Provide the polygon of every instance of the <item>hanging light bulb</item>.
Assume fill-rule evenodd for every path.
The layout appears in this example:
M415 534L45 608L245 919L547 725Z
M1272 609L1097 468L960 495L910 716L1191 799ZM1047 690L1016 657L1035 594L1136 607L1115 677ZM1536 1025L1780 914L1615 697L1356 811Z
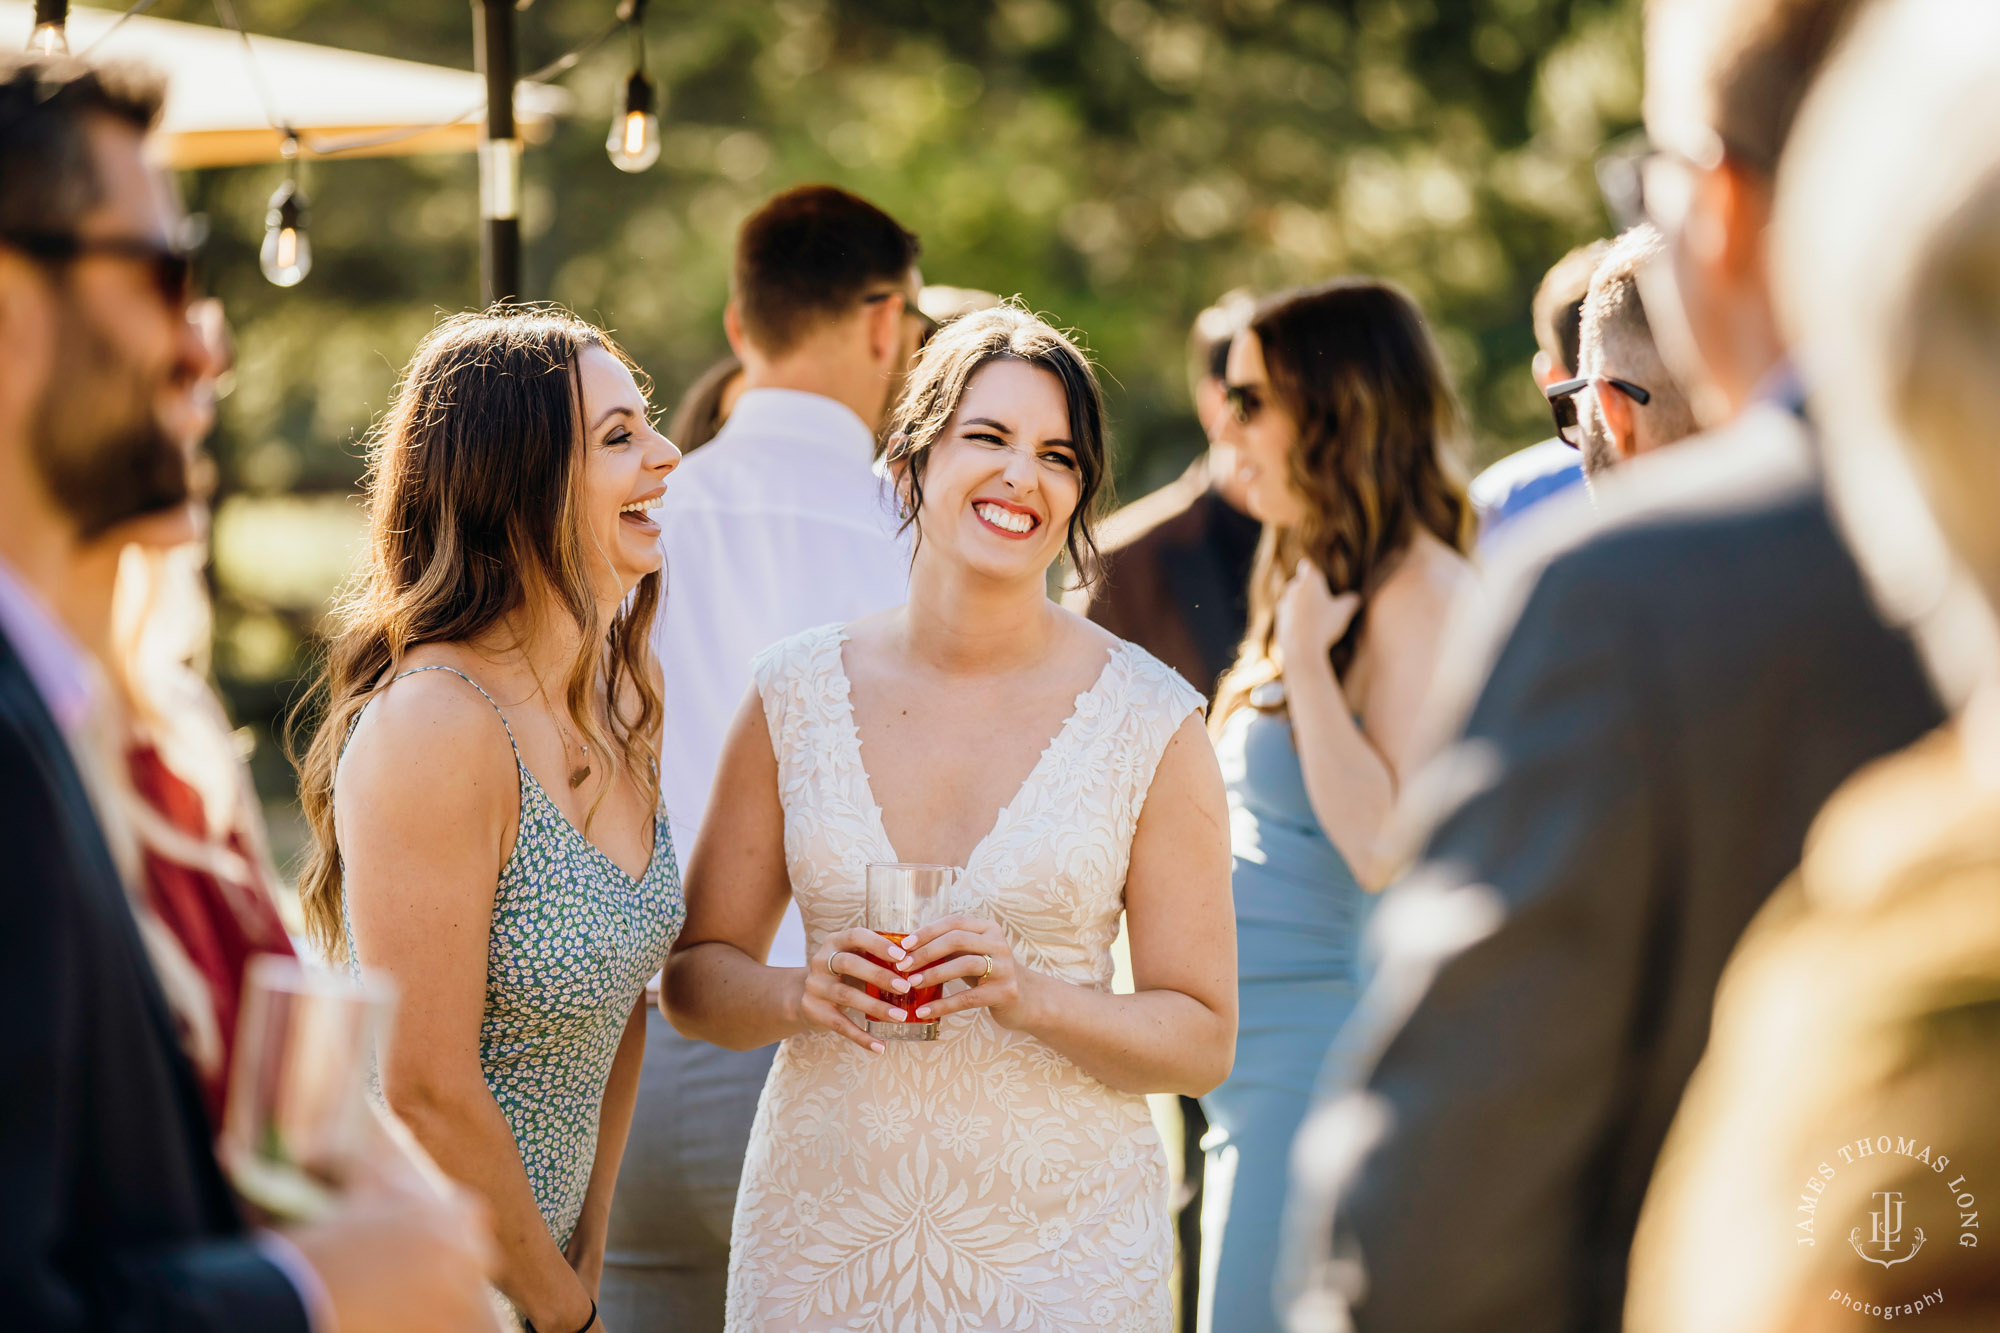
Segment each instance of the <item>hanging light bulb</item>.
M282 287L295 286L310 272L312 261L311 246L307 230L307 200L294 177L281 184L271 197L266 221L267 228L260 252L260 263L264 276L273 284Z
M29 54L40 56L68 55L69 49L66 31L67 0L37 0L34 26L27 47Z
M617 12L631 36L633 68L618 97L606 143L607 151L613 164L622 171L636 173L648 169L658 158L661 150L655 88L644 70L646 64L643 25L646 0L623 0Z
M661 149L658 118L655 109L655 95L652 83L643 70L634 70L625 85L614 115L606 146L612 163L621 170L630 173L642 172L657 162Z

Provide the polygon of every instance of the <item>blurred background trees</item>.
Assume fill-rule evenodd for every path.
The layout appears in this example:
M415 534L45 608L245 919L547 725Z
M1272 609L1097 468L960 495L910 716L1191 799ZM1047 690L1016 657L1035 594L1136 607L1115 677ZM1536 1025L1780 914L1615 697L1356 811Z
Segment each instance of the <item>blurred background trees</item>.
M1529 378L1528 296L1554 257L1606 228L1590 172L1594 156L1637 121L1639 0L653 0L647 18L651 70L664 95L662 159L642 176L615 171L602 146L627 47L613 40L564 78L577 111L526 156L526 290L610 327L654 377L661 409L725 346L719 325L734 227L766 195L794 183L828 180L873 198L922 236L927 280L1015 294L1080 333L1105 371L1123 496L1170 478L1202 445L1183 386L1182 342L1192 314L1230 287L1269 289L1352 271L1384 275L1407 285L1434 320L1474 421L1473 466L1548 434L1544 408ZM316 627L354 554L364 438L415 343L439 314L477 303L476 174L470 155L308 163L316 268L298 288L265 284L255 257L278 167L206 171L185 179L190 205L213 223L209 282L232 316L240 359L214 444L224 481L217 519L217 675L257 743L260 782L281 803L292 786L270 728L308 665ZM258 32L460 67L472 64L472 7L448 0L238 0L245 25ZM614 0L539 0L518 18L524 70L539 65L607 22ZM152 14L213 24L210 0L162 0Z

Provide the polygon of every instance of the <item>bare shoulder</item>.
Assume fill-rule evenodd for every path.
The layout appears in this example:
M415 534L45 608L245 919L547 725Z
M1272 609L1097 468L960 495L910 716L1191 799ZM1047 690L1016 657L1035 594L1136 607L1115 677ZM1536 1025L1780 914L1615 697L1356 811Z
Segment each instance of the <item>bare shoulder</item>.
M426 649L402 665L406 674L380 688L361 715L344 753L337 777L336 798L346 805L357 799L387 800L429 811L467 813L470 808L503 797L512 803L518 785L513 748L497 707L454 670L478 678L449 655Z
M1412 629L1442 624L1462 597L1469 596L1478 584L1477 570L1469 559L1428 532L1420 530L1410 547L1372 599L1369 610L1371 621L1378 626Z
M1220 764L1200 712L1190 712L1172 735L1156 765L1140 816L1141 833L1165 827L1177 840L1193 837L1212 841L1226 851L1228 842L1226 798Z
M1070 650L1099 661L1122 644L1128 642L1064 604L1058 603L1055 607L1061 631L1061 642Z

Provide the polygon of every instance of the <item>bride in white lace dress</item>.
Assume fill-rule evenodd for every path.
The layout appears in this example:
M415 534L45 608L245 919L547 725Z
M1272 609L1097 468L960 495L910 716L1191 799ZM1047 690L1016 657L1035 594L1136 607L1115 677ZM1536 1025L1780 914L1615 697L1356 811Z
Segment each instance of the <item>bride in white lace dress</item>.
M955 1333L986 1329L1168 1331L1172 1243L1165 1162L1142 1093L1208 1091L1228 1073L1235 1037L1235 962L1224 795L1194 690L1145 652L1060 609L1046 597L1046 571L1065 546L1088 558L1087 513L1106 469L1098 391L1086 362L1058 332L1006 307L953 323L924 352L898 411L890 458L918 534L907 607L785 640L759 656L687 875L688 918L666 972L665 1004L683 1033L739 1049L782 1040L753 1128L732 1234L727 1329ZM952 914L910 936L907 956L863 927L865 866L898 860L961 866ZM914 1015L943 1020L937 1042L877 1042L855 1020L902 1015L856 988L864 979L893 994L948 979L944 998ZM800 902L812 953L805 970L761 964L789 896ZM1126 914L1136 993L1112 995L1111 944Z

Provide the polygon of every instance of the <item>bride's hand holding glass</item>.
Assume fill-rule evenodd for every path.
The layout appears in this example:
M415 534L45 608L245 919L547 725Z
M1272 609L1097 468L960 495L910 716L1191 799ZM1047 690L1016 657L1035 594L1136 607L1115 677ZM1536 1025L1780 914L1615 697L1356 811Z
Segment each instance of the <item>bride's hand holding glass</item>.
M911 986L936 986L952 980L964 980L968 987L915 1010L917 1020L933 1022L947 1015L986 1007L997 1024L1011 1030L1029 1030L1033 1025L1034 1002L1048 978L1016 961L1003 929L994 921L955 914L926 925L909 939L910 954L900 969Z
M853 1010L885 1023L905 1022L904 1010L869 995L862 985L872 985L885 993L906 994L913 984L876 960L885 959L900 965L908 956L904 950L872 930L853 928L830 934L808 962L803 990L797 1002L799 1019L809 1025L826 1029L878 1054L886 1048L867 1033L844 1011Z

